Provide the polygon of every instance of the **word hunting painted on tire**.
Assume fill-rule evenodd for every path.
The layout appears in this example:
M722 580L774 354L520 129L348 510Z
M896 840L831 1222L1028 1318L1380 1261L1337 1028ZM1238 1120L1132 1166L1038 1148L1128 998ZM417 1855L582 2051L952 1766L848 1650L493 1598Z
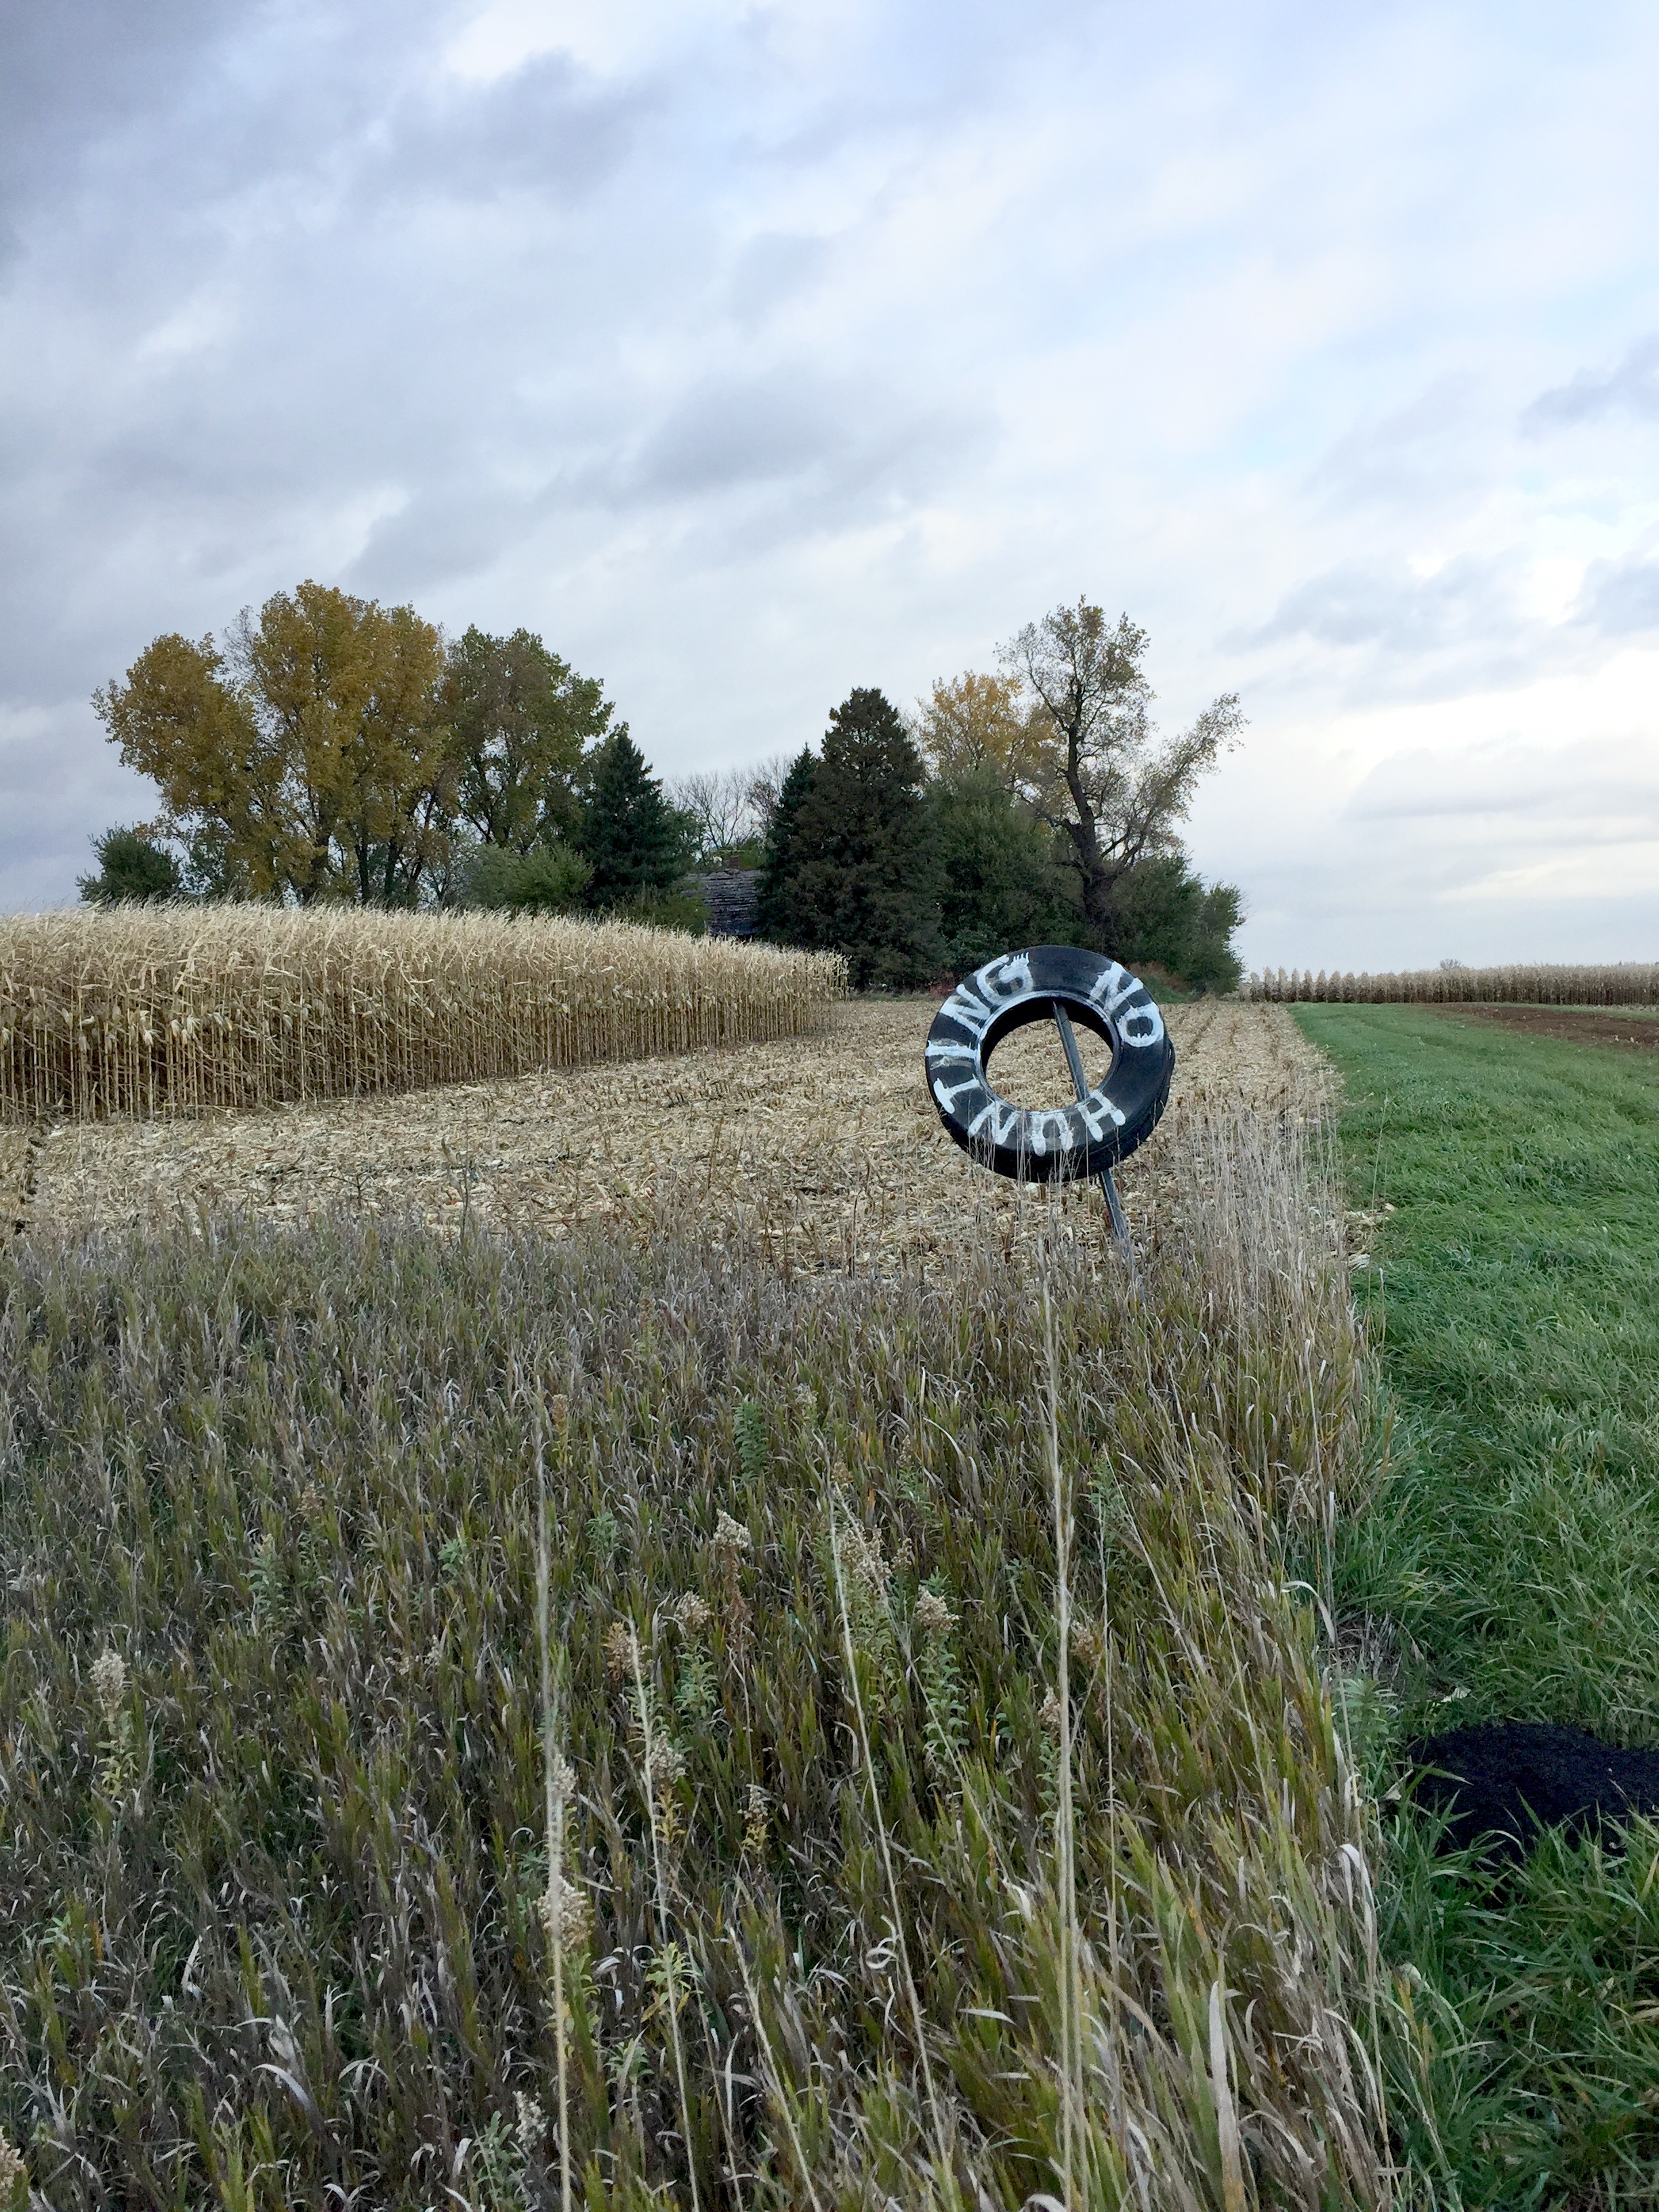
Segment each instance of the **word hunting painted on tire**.
M999 957L969 976L940 1006L930 1030L924 1055L930 1088L945 1128L958 1145L997 1173L1028 1182L1079 1180L1098 1176L1134 1151L1153 1130L1167 1103L1176 1055L1158 1008L1145 985L1117 963L1076 947L1041 946ZM993 1088L985 1069L997 1045L1017 1028L1054 1017L1057 1006L1109 1045L1113 1059L1104 1080L1076 1103L1048 1108L1023 1108L1003 1098Z

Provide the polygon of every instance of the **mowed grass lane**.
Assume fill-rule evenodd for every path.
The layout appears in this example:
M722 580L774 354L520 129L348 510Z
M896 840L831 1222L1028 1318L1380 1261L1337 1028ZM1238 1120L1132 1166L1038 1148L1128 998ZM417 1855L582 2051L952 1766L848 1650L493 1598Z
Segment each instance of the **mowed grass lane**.
M1376 1320L1394 1425L1391 1480L1345 1541L1338 1591L1351 1625L1369 1615L1368 1649L1385 1650L1395 1741L1486 1717L1561 1721L1627 1742L1659 1738L1659 1070L1645 1053L1522 1036L1412 1006L1298 1007L1297 1018L1346 1078L1341 1134L1352 1204L1376 1218L1358 1294ZM1436 2174L1435 2202L1484 2204L1659 2204L1659 1833L1638 1825L1624 1855L1548 1840L1520 1873L1500 1880L1463 1860L1432 1860L1415 1822L1401 1820L1395 1838L1393 1948L1414 2039L1402 2125L1417 2162Z

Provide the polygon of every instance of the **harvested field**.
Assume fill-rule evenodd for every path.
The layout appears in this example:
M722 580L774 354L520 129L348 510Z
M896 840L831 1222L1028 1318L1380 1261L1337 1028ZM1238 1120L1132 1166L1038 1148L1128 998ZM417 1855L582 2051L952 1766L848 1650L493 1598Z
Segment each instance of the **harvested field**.
M1659 1010L1644 1007L1609 1011L1538 1006L1458 1005L1438 1009L1455 1020L1494 1024L1526 1034L1583 1042L1620 1045L1659 1050Z
M41 1153L33 1218L61 1225L131 1226L226 1207L289 1220L343 1207L455 1225L468 1218L504 1227L564 1230L592 1219L651 1222L668 1203L704 1225L758 1228L811 1263L851 1264L935 1250L968 1209L1006 1218L1030 1197L977 1170L945 1136L923 1085L921 1048L936 1002L915 999L852 1004L820 1036L380 1097L134 1122L64 1124L53 1131ZM1326 1066L1284 1008L1210 1000L1167 1010L1178 1054L1175 1106L1200 1099L1315 1110ZM1045 1026L1019 1033L996 1057L997 1077L1011 1096L1064 1097L1068 1085L1054 1034ZM1126 1204L1146 1227L1167 1194L1170 1177L1162 1130L1122 1170ZM22 1174L23 1132L0 1132L0 1189L15 1189ZM1059 1201L1092 1215L1099 1202L1090 1191Z

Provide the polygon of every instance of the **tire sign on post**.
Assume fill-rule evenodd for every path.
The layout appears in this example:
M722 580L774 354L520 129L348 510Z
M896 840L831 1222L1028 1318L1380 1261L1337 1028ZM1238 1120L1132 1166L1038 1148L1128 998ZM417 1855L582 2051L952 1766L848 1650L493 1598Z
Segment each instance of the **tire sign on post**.
M1000 956L969 975L941 1006L930 1029L925 1055L928 1084L945 1127L957 1144L993 1171L1024 1182L1100 1180L1119 1243L1127 1255L1130 1245L1110 1170L1150 1135L1167 1103L1176 1055L1158 1008L1145 985L1117 963L1074 946L1042 946ZM1044 1018L1055 1021L1077 1093L1075 1102L1051 1108L1023 1108L1002 1098L990 1085L985 1068L997 1045L1013 1030ZM1102 1084L1089 1087L1073 1030L1079 1024L1108 1043L1112 1060Z

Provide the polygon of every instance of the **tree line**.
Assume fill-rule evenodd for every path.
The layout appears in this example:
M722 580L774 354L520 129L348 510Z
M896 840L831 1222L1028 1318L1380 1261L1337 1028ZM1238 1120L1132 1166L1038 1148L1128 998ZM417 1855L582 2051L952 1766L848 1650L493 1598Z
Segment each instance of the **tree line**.
M93 702L125 761L156 781L164 804L157 822L106 832L85 897L198 896L621 912L671 926L700 927L706 911L684 879L693 865L758 870L757 928L772 941L843 952L857 988L915 988L1024 942L1083 943L1212 988L1236 981L1239 891L1196 876L1177 834L1199 781L1243 729L1237 698L1222 696L1180 734L1162 738L1152 721L1145 631L1081 599L1026 626L1000 651L996 672L942 679L908 716L878 689L857 689L832 713L821 745L750 769L688 776L664 789L595 679L580 676L527 629L497 637L472 628L450 642L417 615L308 582L242 616L223 641L161 636Z
M155 823L113 830L94 842L100 870L81 882L83 897L270 898L306 906L330 899L395 907L454 903L559 912L583 906L687 922L691 904L673 889L696 855L696 824L668 800L598 680L580 675L528 629L493 636L473 626L452 641L407 606L391 608L310 580L242 615L223 641L161 635L92 702L125 761L158 785L164 809Z
M1202 884L1177 836L1199 781L1243 728L1237 697L1223 695L1182 733L1161 738L1152 720L1145 631L1081 599L1026 626L1001 649L999 671L939 681L918 712L906 719L878 690L857 690L833 713L820 750L805 749L788 768L771 812L760 887L760 928L778 941L843 951L859 987L904 988L943 972L962 974L1009 947L1046 941L1084 944L1132 963L1155 963L1199 988L1230 988L1241 970L1231 941L1243 912L1236 886Z

